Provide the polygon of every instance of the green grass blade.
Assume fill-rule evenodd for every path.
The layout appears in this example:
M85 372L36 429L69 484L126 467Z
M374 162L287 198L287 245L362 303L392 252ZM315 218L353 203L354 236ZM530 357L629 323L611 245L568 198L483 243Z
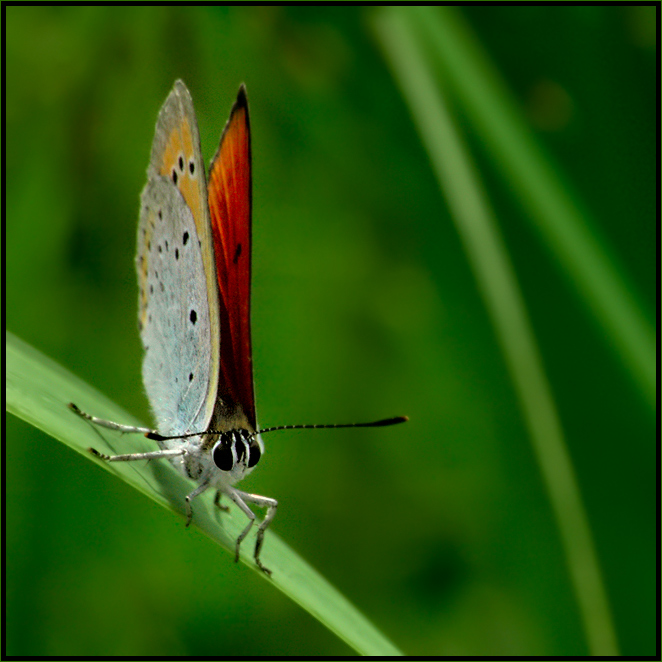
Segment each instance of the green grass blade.
M86 411L98 416L130 424L142 424L94 389L7 331L6 344L6 410L37 427L93 461L97 462L87 450L90 446L107 453L121 453L155 449L142 435L120 435L104 429L102 433L67 409L67 403L73 402ZM270 580L256 568L252 556L254 535L244 542L241 552L242 561L296 602L360 654L390 656L402 654L353 605L270 530L266 535L261 558L273 574ZM192 484L166 461L100 464L104 469L116 475L164 507L184 514L184 496L191 491ZM246 518L230 503L231 517L224 516L213 507L211 495L204 495L195 501L193 523L224 548L234 554L234 542Z
M450 8L419 7L410 14L414 26L424 38L436 65L441 68L450 92L457 97L464 113L471 121L507 186L522 203L530 220L566 276L603 329L608 345L613 348L651 409L656 408L656 367L655 332L642 310L638 297L595 230L596 224L563 183L533 135L511 95L457 12Z
M559 529L590 650L592 655L617 655L617 645L607 597L589 524L553 397L523 298L496 220L465 147L445 106L439 83L433 75L430 61L424 53L411 13L403 9L388 9L378 15L375 26L385 54L410 110L442 190L448 202L480 291L491 318L519 400Z

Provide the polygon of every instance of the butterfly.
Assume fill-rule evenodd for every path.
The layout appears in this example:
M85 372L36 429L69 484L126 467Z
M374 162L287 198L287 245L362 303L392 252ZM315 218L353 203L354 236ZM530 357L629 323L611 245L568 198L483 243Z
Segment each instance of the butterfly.
M159 112L151 153L147 182L141 196L136 265L139 288L139 325L144 354L141 374L158 429L125 425L91 416L70 402L69 407L78 415L96 425L123 432L141 433L158 444L158 451L110 456L89 448L96 457L108 462L166 459L198 485L185 498L187 527L193 519L192 501L211 487L216 490L215 504L220 507L222 494L236 504L249 520L235 542L235 561L239 560L240 545L255 524L255 516L248 504L267 510L257 529L254 557L256 565L269 576L272 572L259 560L265 533L279 506L275 499L239 490L235 485L252 472L264 453L263 433L284 429L383 426L406 421L406 416L359 424L295 425L259 429L256 420L250 325L251 237L251 140L246 88L242 83L206 178L200 147L199 132L191 95L182 80L177 81Z

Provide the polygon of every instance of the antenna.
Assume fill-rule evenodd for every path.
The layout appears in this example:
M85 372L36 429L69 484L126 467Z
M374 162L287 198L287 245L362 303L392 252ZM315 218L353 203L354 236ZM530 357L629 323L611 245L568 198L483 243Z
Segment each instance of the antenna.
M406 416L400 416L372 422L362 423L336 424L307 424L287 425L270 427L259 430L254 433L256 435L275 431L299 429L323 429L346 428L369 427L383 427L406 422L410 419ZM164 436L159 434L155 431L149 431L145 433L145 437L153 440L160 441L176 439L182 439L195 436L199 436L203 434L226 434L231 431L209 430L201 432L188 433L183 435Z
M262 429L257 431L256 434L260 434L270 432L282 430L303 429L322 429L345 428L368 427L383 427L406 422L409 420L407 416L400 416L387 419L383 419L378 421L365 423L333 424L303 424L276 426Z

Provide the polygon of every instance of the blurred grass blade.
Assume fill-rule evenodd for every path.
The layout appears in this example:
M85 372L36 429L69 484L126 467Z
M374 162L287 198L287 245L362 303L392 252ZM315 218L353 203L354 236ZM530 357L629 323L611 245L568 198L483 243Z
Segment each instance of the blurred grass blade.
M99 416L127 423L142 424L86 384L12 334L6 333L6 406L7 410L69 446L93 462L98 463L87 450L90 446L109 453L155 450L142 435L120 435L104 430L103 434L71 412L66 405L73 401L84 410ZM271 531L267 533L261 559L273 572L271 582L355 650L364 655L387 656L402 655L353 605ZM118 476L164 507L183 514L184 497L193 485L168 462L101 463L104 469ZM234 542L246 518L231 504L232 517L224 517L222 522L210 496L196 499L194 523L212 539L234 555ZM242 561L266 578L253 562L253 535L241 548ZM232 556L228 555L226 561L231 564Z
M655 332L642 310L633 287L625 282L623 273L618 271L604 243L594 231L595 224L563 185L528 126L512 97L457 11L449 7L427 7L417 7L409 15L418 34L422 36L447 84L458 99L464 113L471 121L496 166L496 171L507 179L506 186L514 192L547 247L602 328L606 344L613 348L653 412L656 407L656 363Z
M439 89L440 85L434 78L412 21L412 11L400 8L389 8L376 15L375 28L385 54L410 110L450 209L509 369L559 528L591 655L617 655L617 646L606 593L580 492L535 338L508 254L472 163L445 106Z

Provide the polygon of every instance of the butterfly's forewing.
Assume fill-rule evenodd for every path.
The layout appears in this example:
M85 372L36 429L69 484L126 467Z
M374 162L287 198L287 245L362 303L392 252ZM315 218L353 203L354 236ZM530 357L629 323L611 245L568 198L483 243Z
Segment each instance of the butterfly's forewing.
M139 284L139 320L144 348L143 377L149 399L162 432L177 434L206 429L212 417L216 401L220 359L218 298L204 168L201 153L197 123L190 94L182 81L177 81L159 113L148 172L148 182L142 194L138 239L137 267Z
M208 187L208 197L216 259L216 271L220 295L219 316L222 333L220 352L219 398L232 407L239 406L251 428L256 429L256 423L253 381L250 324L251 232L251 155L249 118L245 87L242 85L221 138L219 149L211 165Z

